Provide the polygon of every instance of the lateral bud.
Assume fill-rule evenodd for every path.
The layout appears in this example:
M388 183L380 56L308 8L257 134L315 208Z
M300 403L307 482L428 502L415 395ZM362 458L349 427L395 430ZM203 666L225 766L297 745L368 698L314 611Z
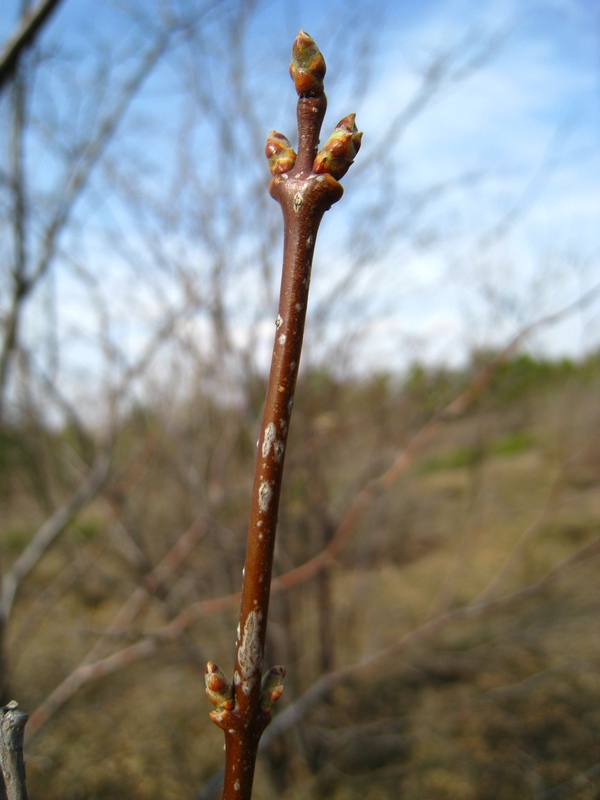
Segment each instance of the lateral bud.
M316 156L313 166L314 173L328 173L338 180L346 174L361 146L362 132L358 131L355 122L355 114L350 114L340 121L325 145Z
M233 687L219 667L215 663L208 661L205 671L205 677L206 693L210 700L218 711L234 709L234 698Z
M294 167L296 159L296 153L293 149L288 139L282 134L276 131L271 131L267 139L265 150L265 154L269 161L269 168L273 176L288 172Z
M284 680L286 671L284 666L279 665L273 667L266 672L262 680L260 696L260 704L261 710L265 713L269 713L274 703L281 697L284 687Z
M292 49L292 60L290 66L290 74L293 80L297 93L301 96L318 96L324 93L323 81L326 71L326 66L324 58L313 39L305 31L301 30L295 40Z

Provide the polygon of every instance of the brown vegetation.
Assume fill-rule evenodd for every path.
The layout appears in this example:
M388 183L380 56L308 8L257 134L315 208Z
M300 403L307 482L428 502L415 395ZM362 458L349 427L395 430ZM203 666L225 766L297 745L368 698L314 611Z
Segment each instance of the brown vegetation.
M274 596L267 659L288 666L282 719L318 685L327 664L329 683L285 732L274 725L259 773L256 796L379 796L482 797L494 786L498 797L558 796L548 791L567 781L569 797L578 797L575 776L585 775L597 762L597 665L600 654L595 633L598 597L594 575L599 530L597 360L581 366L542 364L518 356L498 372L490 389L467 414L445 426L400 480L371 498L367 512L327 571ZM193 528L193 548L162 581L146 580L137 589L114 538L116 484L111 482L38 564L21 596L10 631L11 691L32 712L83 658L103 630L106 651L120 651L134 641L148 642L195 602L236 592L243 558L244 497L253 456L241 429L226 466L230 491L211 519ZM50 797L76 796L82 780L86 793L109 798L126 791L130 797L193 796L221 762L219 737L206 723L202 678L205 661L214 654L226 664L237 608L215 613L208 603L173 643L153 644L146 659L80 688L27 745L30 792ZM394 448L411 439L425 403L441 377L449 393L465 385L467 374L424 372L403 386L383 377L355 383L320 372L301 377L282 510L275 573L283 574L318 553L333 534L350 498L393 458ZM116 460L117 475L126 467L134 489L118 510L122 518L137 519L135 544L140 557L152 563L178 539L187 490L167 466L177 454L205 447L203 435L193 431L199 417L183 407L167 421L149 409L132 414L123 431L136 434L135 457L130 447ZM32 533L37 515L31 492L31 465L18 459L30 433L13 429L3 448L8 480L3 482L10 500L3 557L8 562ZM107 629L123 605L144 588L146 604L121 629ZM233 412L214 408L199 397L193 406L210 408L213 433L226 429ZM67 431L53 434L54 452L71 445Z

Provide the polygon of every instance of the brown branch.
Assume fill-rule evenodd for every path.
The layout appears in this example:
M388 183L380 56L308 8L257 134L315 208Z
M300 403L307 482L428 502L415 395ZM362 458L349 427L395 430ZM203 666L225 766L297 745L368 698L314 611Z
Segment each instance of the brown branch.
M51 14L58 6L61 0L41 0L34 8L22 17L16 30L5 44L0 55L0 92L7 81L14 75L20 58L25 49L32 44Z
M281 205L284 225L284 250L282 279L273 353L259 440L251 504L236 651L233 695L218 667L210 662L207 668L207 688L210 698L219 707L210 716L225 732L226 754L224 800L250 800L259 739L270 720L270 706L281 693L284 670L279 666L269 672L261 689L261 674L266 635L273 557L286 447L302 345L313 255L318 229L324 213L342 196L343 190L337 179L344 174L360 144L360 136L354 127L354 117L342 121L323 150L317 155L320 131L327 104L323 88L325 62L313 40L302 30L294 42L290 71L299 97L297 110L299 141L298 158L283 135L271 132L266 150L273 176L269 192Z
M56 711L76 693L80 688L89 683L101 679L118 671L132 664L150 657L156 654L158 650L158 639L149 637L143 639L91 664L82 664L73 671L31 715L30 724L26 731L26 740L31 739Z
M81 662L46 698L31 715L27 731L27 739L33 737L62 706L84 685L120 669L133 662L153 655L156 649L156 640L144 640L110 655L105 655L106 644L124 631L132 622L148 601L185 562L195 546L205 533L206 529L202 521L197 521L188 528L163 558L144 579L144 585L136 588L131 594Z
M55 194L56 203L51 217L43 232L39 256L27 271L23 252L21 264L15 264L10 312L6 322L0 353L0 413L2 413L2 401L8 380L9 367L19 344L20 323L25 303L49 270L57 253L59 238L71 219L76 203L90 180L94 169L102 157L128 110L133 99L169 46L178 28L159 31L155 40L141 57L131 77L125 81L109 111L102 117L96 128L89 136L87 141L73 148L62 184ZM17 171L15 177L16 190L22 194L25 189L21 174ZM17 228L22 223L19 214L15 214ZM23 129L13 135L23 137Z
M26 238L25 231L27 215L27 205L25 196L23 132L26 124L26 85L21 73L15 81L11 94L12 107L11 112L11 132L10 153L12 177L10 184L12 207L14 242L13 262L11 266L11 301L3 325L3 342L0 354L0 422L4 415L4 406L9 362L16 347L23 300L29 290L26 275Z
M101 120L98 127L81 150L72 154L73 164L57 194L56 210L45 231L42 252L29 281L32 288L46 272L56 252L59 236L69 220L77 200L90 179L94 168L108 147L139 89L148 78L170 44L173 31L164 31L159 33L156 40L143 55L132 75L125 83L112 108Z
M346 680L356 677L404 651L408 645L429 635L445 629L453 622L483 618L495 612L502 612L536 597L558 580L568 571L600 555L600 537L582 547L533 583L499 598L481 602L477 600L465 606L448 611L428 621L408 632L397 641L360 661L323 676L299 698L280 713L263 739L264 746L268 746L275 737L305 716L311 708L334 688Z
M84 664L94 663L103 653L106 642L125 630L131 624L151 598L155 597L186 561L197 544L206 532L206 527L203 521L199 520L190 526L181 536L161 560L145 577L142 585L134 590L83 660Z

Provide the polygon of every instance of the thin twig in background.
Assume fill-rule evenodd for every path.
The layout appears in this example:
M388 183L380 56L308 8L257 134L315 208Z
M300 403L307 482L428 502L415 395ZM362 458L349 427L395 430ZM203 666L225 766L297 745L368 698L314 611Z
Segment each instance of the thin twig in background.
M123 604L111 622L99 637L80 663L46 698L31 715L26 731L26 740L31 739L64 704L85 684L98 679L111 672L118 671L120 659L123 667L127 663L148 657L155 652L157 643L151 639L149 644L142 646L138 643L131 648L126 648L110 655L106 653L108 643L125 632L145 605L185 562L193 549L207 531L203 520L198 520L187 529L163 558L144 579L143 584L135 589Z
M0 624L6 624L10 615L15 596L23 579L30 572L50 546L80 512L99 492L107 477L110 463L109 457L102 452L90 469L85 479L77 489L69 501L55 511L36 532L29 543L11 567L2 577L0 584Z
M58 6L61 0L41 0L36 6L22 16L14 32L5 43L0 54L0 92L5 83L13 77L19 61L24 51L31 46L47 21Z

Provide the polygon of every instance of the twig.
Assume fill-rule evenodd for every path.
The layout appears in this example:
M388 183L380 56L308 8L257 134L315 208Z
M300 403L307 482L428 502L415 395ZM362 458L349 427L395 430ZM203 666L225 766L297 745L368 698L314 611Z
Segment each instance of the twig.
M23 754L24 727L28 719L28 714L18 710L18 705L17 701L12 701L0 709L0 764L5 784L7 800L27 800L25 765Z
M101 454L91 468L85 479L73 495L69 502L57 509L43 524L9 570L2 576L0 594L0 623L5 624L9 618L16 593L23 580L58 536L74 518L97 494L107 477L110 463L109 457L105 454Z
M153 43L141 57L132 75L124 84L112 107L101 119L96 129L87 136L85 143L74 146L67 164L64 177L56 194L56 202L50 219L44 230L38 257L26 268L24 261L19 265L11 287L10 307L0 348L0 414L9 377L10 365L20 342L19 334L25 305L39 283L49 271L58 251L60 235L70 221L77 201L89 182L92 173L100 160L126 114L136 93L170 45L173 34L178 31L174 30L161 30ZM22 125L16 135L23 138L24 134ZM19 186L19 191L23 192L23 187Z
M31 45L53 11L58 7L60 0L41 0L33 9L23 16L17 28L13 34L6 42L0 54L0 92L5 82L13 76L20 57L25 49Z
M203 521L198 520L188 528L169 551L144 579L143 584L134 590L78 666L52 691L31 715L25 738L30 740L48 720L85 684L116 671L132 661L145 659L155 653L156 641L152 640L143 644L146 640L111 655L106 655L106 643L127 628L148 601L185 562L194 547L206 531Z
M313 255L318 229L323 215L344 193L338 181L347 170L360 146L361 134L356 130L353 114L342 120L323 149L317 154L320 131L327 103L323 88L325 60L311 38L302 30L294 42L290 72L299 96L297 109L299 141L298 157L284 136L273 131L268 138L266 151L273 177L269 191L282 207L284 226L284 250L282 280L273 354L261 428L252 494L236 651L236 660L233 685L229 684L217 666L209 662L206 674L208 696L217 707L210 717L225 733L226 751L224 800L250 800L256 755L260 738L271 717L270 708L283 689L284 667L275 667L267 672L261 687L261 677L266 634L273 557L285 452L302 345Z

